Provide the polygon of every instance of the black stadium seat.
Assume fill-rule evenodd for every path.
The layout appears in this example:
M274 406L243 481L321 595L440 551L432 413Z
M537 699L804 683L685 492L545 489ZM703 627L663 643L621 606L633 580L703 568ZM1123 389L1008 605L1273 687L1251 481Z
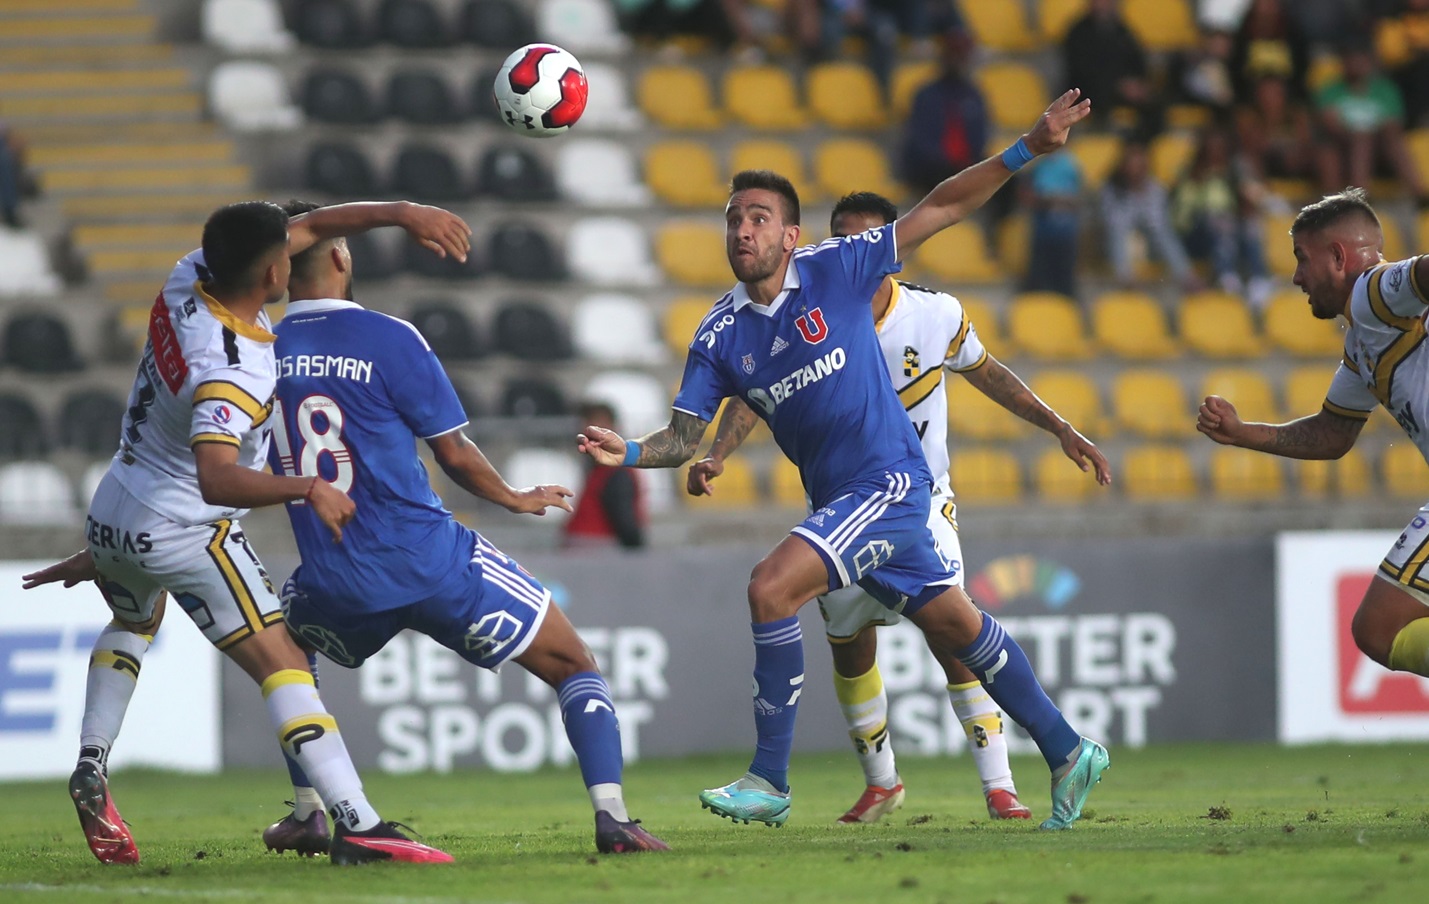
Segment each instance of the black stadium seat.
M480 47L502 50L510 50L537 41L537 33L533 22L527 13L511 0L471 0L463 8L461 33L466 40Z
M407 122L419 125L444 125L457 123L463 119L463 113L448 82L437 71L408 69L395 72L388 84L387 93L387 109L390 114Z
M572 352L568 331L550 310L541 303L518 299L506 302L500 308L495 316L493 350L525 360L540 361L569 358Z
M311 189L346 200L354 200L375 197L378 191L377 181L371 164L355 143L331 141L314 145L309 152L306 165L306 185Z
M300 0L293 5L293 27L301 42L317 47L335 49L349 49L367 46L369 41L356 0Z
M360 282L385 279L394 275L396 268L386 247L376 239L371 232L349 236L346 240L352 258L354 279Z
M443 361L473 360L480 357L483 350L479 335L471 320L455 305L450 302L439 300L419 302L413 307L408 318L424 337L437 357Z
M64 321L47 313L28 311L14 315L6 326L4 336L4 362L23 370L34 373L54 373L76 370L82 366L74 351L69 330Z
M343 124L365 124L375 122L381 118L381 113L365 82L350 72L334 69L313 69L305 80L302 93L303 108L309 118L316 121Z
M502 416L519 418L563 416L569 414L569 406L559 387L548 381L534 377L519 377L508 380L502 392L501 411Z
M537 227L529 224L508 222L497 227L490 237L488 257L493 270L511 279L529 281L550 281L563 279L565 275L563 263L551 239Z
M531 202L556 200L557 196L554 177L538 155L526 148L505 144L490 147L482 155L478 165L478 182L481 194L509 202Z
M479 277L482 271L479 253L474 248L469 255L467 262L463 263L453 257L439 257L433 251L409 239L403 242L403 268L408 272L428 278L446 280L467 280Z
M48 451L48 445L42 420L37 410L28 400L20 396L7 394L0 396L0 459L37 458Z
M392 193L403 197L426 202L447 203L463 200L469 196L456 163L452 156L439 147L421 144L411 144L402 148L394 162L389 186Z
M453 30L447 26L436 6L429 0L384 0L378 12L379 31L382 40L400 47L415 49L425 49L445 47L452 44Z
M473 392L470 386L456 374L448 374L452 381L453 388L468 420L473 421L488 414L487 407L480 395Z
M494 100L493 87L500 69L498 65L478 71L471 85L469 100L469 114L475 118L498 122L503 122Z
M64 447L96 456L112 454L118 446L122 421L126 406L124 400L103 389L78 390L66 398L61 408L58 424L59 443Z

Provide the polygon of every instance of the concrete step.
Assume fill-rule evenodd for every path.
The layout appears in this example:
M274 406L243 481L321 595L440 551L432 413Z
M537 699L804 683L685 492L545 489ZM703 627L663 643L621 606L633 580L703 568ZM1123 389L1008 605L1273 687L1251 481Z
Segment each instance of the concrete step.
M102 278L122 275L128 278L137 279L143 274L152 277L151 298L162 289L163 281L178 260L198 245L195 241L165 249L97 251L84 256L91 277Z
M239 190L251 185L252 173L249 166L237 164L195 164L183 166L117 168L109 167L63 169L40 172L40 185L45 192L56 194L87 192L131 193L148 189L163 191L182 189L199 190Z
M97 12L114 13L137 12L140 8L140 0L0 0L0 20L23 16L31 16L43 14L52 16L71 15L91 15Z
M0 99L0 116L18 127L36 123L83 120L88 121L125 120L146 116L196 118L202 110L202 99L196 91L176 91L163 93L123 94L90 94L59 98L52 97Z
M153 36L157 22L153 15L123 13L111 15L27 15L5 18L0 29L0 46L23 46L38 42L53 43L68 43L89 42L107 44L145 40Z
M229 203L252 198L256 194L243 190L219 191L201 189L188 192L75 196L60 200L60 209L63 215L73 222L82 223L189 220L203 218L219 207Z
M181 66L159 68L123 69L100 71L82 69L0 72L0 98L26 98L43 96L61 104L66 99L57 95L92 95L99 91L106 93L131 93L188 88L191 83L191 73Z
M188 163L221 163L233 159L234 143L227 140L211 140L202 142L133 142L114 144L96 143L65 145L48 145L35 148L28 153L28 161L35 169L43 171L80 166L139 164L155 164L163 162Z
M77 123L61 122L32 124L25 128L25 139L33 154L42 148L58 145L111 143L130 144L144 144L160 142L204 142L223 134L215 123L204 121L175 122L171 121L112 123Z
M89 252L101 250L152 250L157 247L166 251L185 245L197 248L202 238L203 222L185 222L180 223L87 225L75 228L72 233L72 240L75 246L82 251Z
M0 57L0 71L72 67L102 70L135 65L152 65L168 63L174 56L173 45L162 43L135 42L108 45L102 44L42 44L20 47L7 47Z

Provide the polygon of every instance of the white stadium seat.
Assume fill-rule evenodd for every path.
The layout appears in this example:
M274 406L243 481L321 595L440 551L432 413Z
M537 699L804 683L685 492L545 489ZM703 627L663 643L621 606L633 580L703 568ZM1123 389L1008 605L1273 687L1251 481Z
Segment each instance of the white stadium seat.
M606 402L615 410L620 430L624 436L640 436L669 424L671 413L671 396L661 381L648 374L630 371L610 371L599 374L587 383L581 395L583 400Z
M615 66L599 62L582 63L588 83L591 87L586 108L581 120L582 126L610 130L633 130L644 126L644 118L632 104L624 73Z
M0 295L57 295L61 288L61 281L50 265L47 253L41 237L33 231L0 228Z
M650 189L642 183L637 171L635 159L628 147L618 142L604 139L576 139L562 142L556 158L555 176L558 189L563 197L584 205L607 207L645 206L651 199Z
M519 449L508 458L501 474L512 487L520 488L542 484L557 484L579 492L584 483L585 476L582 463L575 453L538 448ZM545 518L559 522L569 517L568 513L556 508L547 508Z
M545 0L540 5L537 16L537 32L543 40L560 46L578 55L584 52L618 54L630 48L630 39L620 31L614 12L614 5L604 0Z
M62 471L54 465L46 462L26 461L0 466L0 523L9 524L64 526L78 524L81 515L73 497L73 489Z
M576 305L572 319L572 338L575 349L580 356L589 360L615 364L657 364L667 361L667 354L653 313L647 304L631 296L613 293L603 293L585 297Z
M109 469L110 461L106 460L96 462L87 467L81 476L78 483L79 501L81 508L87 509L101 481Z
M294 35L286 30L278 0L204 0L201 26L204 39L208 44L235 53L281 53L291 50L297 43Z
M281 73L271 64L255 61L229 61L221 64L213 70L209 82L209 106L212 112L228 126L238 131L291 130L301 126L303 118L300 109L292 103Z
M657 284L661 274L651 258L648 238L636 222L619 217L591 217L575 222L567 238L567 265L572 277L598 286L652 286Z

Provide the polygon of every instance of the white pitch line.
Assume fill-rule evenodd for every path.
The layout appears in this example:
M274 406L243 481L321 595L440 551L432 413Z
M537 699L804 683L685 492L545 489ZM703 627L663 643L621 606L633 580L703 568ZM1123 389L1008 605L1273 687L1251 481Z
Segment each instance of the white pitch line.
M124 895L128 894L169 898L198 899L271 899L270 891L230 889L218 890L180 889L143 885L104 886L83 884L54 885L31 882L0 884L0 891L47 893L65 892L96 893L108 895ZM464 904L518 904L518 902L485 900L479 901L466 897L420 897L379 895L352 895L343 893L339 896L345 901L354 902L370 901L376 904L448 904L453 901L460 901Z

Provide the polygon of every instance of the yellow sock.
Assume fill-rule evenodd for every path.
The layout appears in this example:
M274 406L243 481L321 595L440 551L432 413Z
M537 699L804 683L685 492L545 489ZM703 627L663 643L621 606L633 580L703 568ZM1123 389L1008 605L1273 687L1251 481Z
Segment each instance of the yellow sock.
M1398 671L1405 671L1424 676L1429 677L1429 616L1412 621L1399 631L1393 642L1388 660L1389 668Z
M849 732L864 771L867 784L890 788L898 783L895 759L888 737L887 718L888 702L879 670L876 663L866 674L852 678L834 674L835 690L849 728Z

